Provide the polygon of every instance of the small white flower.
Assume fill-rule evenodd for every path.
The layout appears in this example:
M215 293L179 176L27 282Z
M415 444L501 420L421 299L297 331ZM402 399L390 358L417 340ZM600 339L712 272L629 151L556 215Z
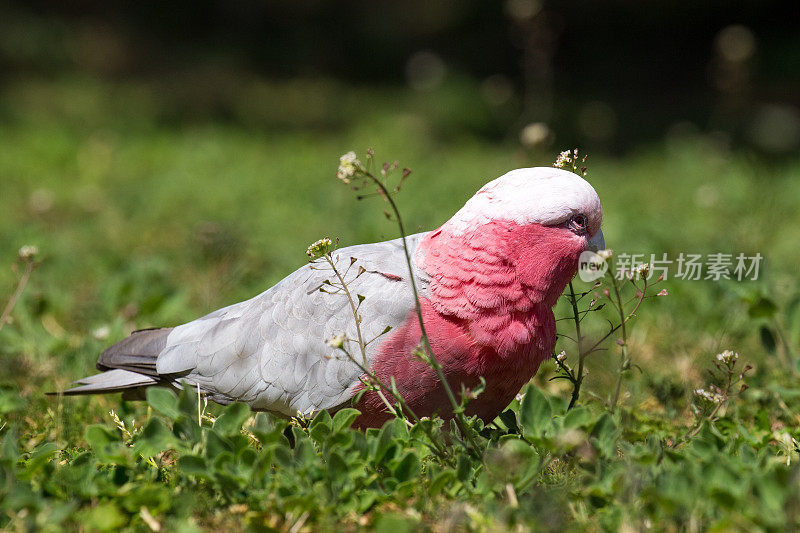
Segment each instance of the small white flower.
M559 362L563 362L566 358L567 355L565 351L563 350L558 354L556 356L556 360Z
M29 261L33 259L37 255L39 251L37 246L33 245L23 245L19 250L18 255L21 260L25 261Z
M569 165L571 168L572 158L572 150L567 150L560 153L555 162L553 166L557 168L565 169Z
M515 398L518 402L522 402L524 398L524 394L522 393L517 393L515 397Z
M307 248L306 253L313 261L327 254L330 250L333 244L330 238L325 237L314 242Z
M710 391L707 391L701 388L694 390L695 395L696 395L711 403L718 404L723 402L724 397L718 393Z
M342 348L346 339L345 335L341 334L328 339L326 342L330 347L338 349Z
M641 277L646 277L650 269L650 264L648 263L641 263L643 264L639 264L635 269L635 272Z
M597 255L604 260L607 260L612 257L613 253L613 251L609 249L603 249L605 250L600 250L595 254Z
M734 362L738 359L738 353L734 352L731 350L725 350L717 355L717 360L727 365Z
M666 296L669 294L667 290L665 289L663 289L657 293L656 296Z
M361 163L353 150L340 157L340 161L336 177L346 183L349 183L355 174L361 167Z

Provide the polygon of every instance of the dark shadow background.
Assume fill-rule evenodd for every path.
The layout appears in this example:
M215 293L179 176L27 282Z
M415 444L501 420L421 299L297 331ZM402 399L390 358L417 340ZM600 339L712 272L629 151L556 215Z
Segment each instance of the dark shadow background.
M579 143L616 154L684 127L717 133L727 141L771 154L790 154L800 145L800 33L789 2L715 1L690 2L619 0L604 2L583 1L505 0L374 2L201 0L113 2L95 0L65 1L0 2L0 81L4 86L26 79L55 79L73 76L96 78L112 82L137 82L150 86L161 102L159 119L166 122L214 120L242 121L241 87L256 80L332 80L350 88L360 86L399 88L434 97L436 87L449 83L474 84L488 110L482 120L469 120L451 125L485 138L509 139L522 135L523 143L535 144L555 135L561 144ZM245 122L256 128L292 127L283 120L278 124L256 112ZM298 127L333 127L335 121L321 116L319 120L299 121ZM548 130L525 129L526 125L542 122ZM13 119L13 110L5 109L5 119ZM313 90L302 97L315 99Z

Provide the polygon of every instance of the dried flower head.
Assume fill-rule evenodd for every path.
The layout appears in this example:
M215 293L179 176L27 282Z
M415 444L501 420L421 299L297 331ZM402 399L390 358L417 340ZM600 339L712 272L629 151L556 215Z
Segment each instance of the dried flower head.
M32 261L39 252L38 247L34 245L24 245L19 249L18 256L20 260L25 261Z
M341 180L345 183L350 183L352 177L363 167L360 161L357 157L355 151L350 151L340 157L340 161L337 173L337 178Z
M313 243L307 248L306 253L312 261L320 258L324 256L330 252L333 244L330 238L325 237Z

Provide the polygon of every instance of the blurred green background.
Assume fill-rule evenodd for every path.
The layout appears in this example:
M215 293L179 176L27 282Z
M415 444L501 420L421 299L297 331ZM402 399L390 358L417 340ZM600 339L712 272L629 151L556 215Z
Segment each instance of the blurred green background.
M395 227L383 218L380 201L359 202L334 176L339 154L374 148L378 160L397 160L414 171L398 199L410 228L431 229L442 223L485 182L517 166L550 165L560 151L576 146L589 155L589 178L603 199L607 246L628 253L761 253L766 259L757 282L666 280L669 297L647 302L634 333L634 357L645 370L639 401L666 389L688 395L709 355L732 347L762 370L774 355L761 339L762 326L798 317L749 317L747 302L764 295L787 309L797 292L800 173L800 34L786 20L790 3L745 1L736 3L610 2L524 0L448 2L143 2L118 4L88 0L77 2L0 2L0 302L13 291L18 275L12 268L21 245L37 244L43 261L0 337L1 383L46 410L40 391L62 387L92 371L98 352L134 328L177 324L260 292L302 264L307 244L327 234L345 245L395 237ZM613 355L592 358L590 389L603 390ZM108 399L68 401L66 409L80 410Z

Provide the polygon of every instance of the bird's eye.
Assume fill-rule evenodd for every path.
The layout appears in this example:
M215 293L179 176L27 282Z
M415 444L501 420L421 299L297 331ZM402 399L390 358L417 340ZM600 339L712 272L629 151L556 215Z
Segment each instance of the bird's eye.
M582 233L586 232L588 225L588 220L586 216L582 214L576 214L570 219L569 224L570 229L577 233Z

